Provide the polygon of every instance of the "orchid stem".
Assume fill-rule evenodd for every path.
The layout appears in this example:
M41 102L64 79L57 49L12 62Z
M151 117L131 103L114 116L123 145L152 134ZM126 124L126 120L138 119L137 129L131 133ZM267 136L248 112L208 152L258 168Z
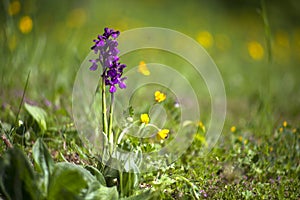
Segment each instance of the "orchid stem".
M105 80L106 79L102 78L102 119L103 131L106 135L108 133L107 124L107 110L106 103L105 88Z
M110 153L112 156L113 151L114 141L112 128L113 124L113 109L114 99L114 95L113 92L111 95L111 99L109 113L109 117L108 132L108 137L110 145Z

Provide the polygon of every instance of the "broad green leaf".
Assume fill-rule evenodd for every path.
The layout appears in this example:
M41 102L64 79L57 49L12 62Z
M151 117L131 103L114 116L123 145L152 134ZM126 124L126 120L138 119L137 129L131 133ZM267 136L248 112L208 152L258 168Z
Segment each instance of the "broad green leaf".
M99 189L101 185L91 173L82 167L69 163L59 163L54 166L53 174L51 175L48 190L48 199L51 200L62 199L62 195L64 196L63 200L70 199L83 199L90 187L95 188L95 184L98 184Z
M119 199L118 196L118 192L116 187L109 187L101 186L101 187L93 192L89 193L85 198L85 200L115 200Z
M30 105L26 103L24 104L26 111L27 109L27 111L34 119L38 124L41 130L44 131L47 129L46 121L47 115L47 114L42 108L35 106Z
M37 184L37 180L33 170L27 158L20 149L14 147L14 148L8 150L0 160L0 187L7 199L12 199L12 200L16 199L20 200L31 199L31 200L38 199L42 199L41 192L38 188Z
M91 171L91 174L95 176L101 185L102 184L104 186L106 186L106 182L104 177L100 171L96 168L92 166L89 166L89 165L85 167L90 173Z
M43 188L46 193L47 191L48 186L49 182L49 179L54 167L54 162L46 146L43 142L42 139L39 138L35 143L32 148L33 158L34 160L38 171L41 171L43 175Z

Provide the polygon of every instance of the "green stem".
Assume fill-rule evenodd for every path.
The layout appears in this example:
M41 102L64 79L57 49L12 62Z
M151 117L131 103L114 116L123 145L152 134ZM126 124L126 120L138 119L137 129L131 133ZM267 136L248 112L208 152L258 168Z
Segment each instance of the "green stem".
M114 95L112 92L111 97L111 99L109 113L109 117L108 132L108 138L110 146L109 148L110 150L110 155L112 155L114 148L113 149L114 145L114 141L112 128L113 124L113 109L114 99Z
M122 198L124 194L124 193L123 189L124 191L123 186L123 173L120 169L119 174L120 181L119 179L120 183L119 182L120 186L120 192Z
M106 103L105 88L105 80L106 79L102 78L102 119L103 131L106 135L108 133L107 124L107 108Z
M27 76L26 82L24 88L21 100L19 106L15 121L14 125L16 126L14 127L18 127L19 116L24 100L27 89L29 83L29 79L31 71L30 70ZM12 127L13 129L13 126Z

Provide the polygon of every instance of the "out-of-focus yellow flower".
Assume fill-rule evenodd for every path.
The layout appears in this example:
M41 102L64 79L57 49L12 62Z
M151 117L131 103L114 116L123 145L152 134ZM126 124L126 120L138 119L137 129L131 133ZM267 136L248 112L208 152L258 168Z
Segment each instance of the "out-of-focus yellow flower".
M297 131L296 127L295 129L294 127L292 130L292 133L296 133Z
M166 99L166 95L163 93L159 91L156 91L154 95L155 95L155 99L157 102L161 102L165 100Z
M19 13L21 9L21 5L19 1L13 1L9 4L8 9L8 14L11 16L15 15Z
M232 126L230 129L230 131L234 133L235 131L236 133L236 126Z
M76 8L74 9L68 14L67 19L67 26L70 28L78 28L82 26L86 21L87 17L86 15L86 11L84 9L80 8Z
M246 141L245 139L243 143L246 145L248 142L247 138Z
M273 151L273 147L269 147L269 151L272 152Z
M169 134L169 130L167 129L164 129L160 130L157 134L157 138L161 140L166 139L167 139Z
M283 128L281 126L279 129L280 134L281 133L283 132Z
M252 41L247 44L248 50L248 52L251 58L255 60L262 60L264 56L264 51L263 47L259 42L255 41Z
M199 128L203 131L201 132L204 132L205 134L206 130L205 126L202 122L201 120L198 124Z
M141 114L140 119L142 123L148 124L150 120L149 116L147 115L149 114Z
M138 72L146 76L149 76L150 75L150 71L149 71L145 62L143 61L142 60L139 64L138 68Z
M17 39L16 35L12 35L8 37L8 46L11 51L12 51L16 48L17 44Z
M282 125L284 126L282 127L287 127L288 124L287 121L284 121Z
M20 31L24 34L30 33L33 27L33 23L32 19L28 16L24 16L20 19L19 26Z
M201 33L200 31L197 37L197 41L205 48L210 48L213 44L214 40L212 35L207 31L202 31Z
M239 136L238 139L241 143L243 141L243 137L241 136Z

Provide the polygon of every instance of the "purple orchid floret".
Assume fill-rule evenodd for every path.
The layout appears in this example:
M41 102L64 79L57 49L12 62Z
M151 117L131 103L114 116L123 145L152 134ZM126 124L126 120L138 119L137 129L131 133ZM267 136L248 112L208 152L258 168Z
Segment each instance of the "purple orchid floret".
M99 54L99 58L89 60L92 64L89 69L92 71L96 71L99 65L103 66L103 71L102 78L104 78L105 85L111 86L108 92L113 93L117 91L116 85L118 85L120 89L126 88L126 84L124 83L125 77L122 78L123 70L126 66L125 64L121 64L119 61L118 52L119 54L118 43L116 39L120 34L120 32L109 28L105 28L103 35L98 35L97 39L93 40L95 44L91 48L95 54Z

